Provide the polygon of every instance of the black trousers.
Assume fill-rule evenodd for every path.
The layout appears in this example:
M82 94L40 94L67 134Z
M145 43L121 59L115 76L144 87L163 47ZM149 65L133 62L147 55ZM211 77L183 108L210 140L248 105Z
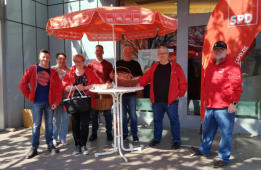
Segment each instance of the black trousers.
M86 112L84 113L77 113L72 115L72 130L73 136L75 143L75 145L86 146L87 141L89 133L89 126L90 116L90 112Z

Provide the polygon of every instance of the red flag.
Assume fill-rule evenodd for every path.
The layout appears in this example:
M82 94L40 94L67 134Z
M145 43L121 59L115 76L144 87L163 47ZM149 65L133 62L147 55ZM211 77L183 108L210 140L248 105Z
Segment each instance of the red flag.
M204 104L204 86L203 88L204 76L205 70L209 62L213 57L212 47L216 41L223 41L227 43L228 49L228 56L232 58L239 63L243 58L252 42L255 38L261 29L261 0L220 0L213 12L210 18L208 23L204 41L203 50L202 61L201 98L201 120L203 120L205 111Z

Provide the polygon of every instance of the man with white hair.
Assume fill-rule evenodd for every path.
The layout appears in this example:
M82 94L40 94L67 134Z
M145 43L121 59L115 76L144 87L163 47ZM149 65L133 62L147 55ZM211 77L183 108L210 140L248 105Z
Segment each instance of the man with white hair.
M166 111L170 120L170 124L172 136L172 149L179 149L181 144L180 137L180 125L178 112L178 108L179 98L184 96L187 89L187 82L183 71L180 65L173 61L169 61L169 53L168 49L164 46L160 46L158 50L158 55L159 61L152 65L148 71L140 78L139 82L142 87L150 83L150 99L152 103L153 114L154 124L154 139L151 141L150 146L154 146L160 143L162 136L163 124L163 120L164 114Z

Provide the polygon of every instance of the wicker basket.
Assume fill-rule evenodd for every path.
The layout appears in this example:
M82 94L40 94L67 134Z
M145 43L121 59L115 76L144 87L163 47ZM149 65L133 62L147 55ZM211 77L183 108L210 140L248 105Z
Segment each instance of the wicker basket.
M144 90L140 90L136 92L136 98L144 98Z
M112 96L108 94L95 94L95 108L93 109L98 110L110 110L112 107L113 103Z

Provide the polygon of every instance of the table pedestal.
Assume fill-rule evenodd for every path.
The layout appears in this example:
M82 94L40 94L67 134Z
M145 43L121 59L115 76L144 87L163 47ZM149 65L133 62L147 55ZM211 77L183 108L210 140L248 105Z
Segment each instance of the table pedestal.
M127 158L123 155L122 150L125 151L141 151L141 147L133 148L134 147L126 148L124 146L123 137L123 133L122 114L122 98L123 94L137 91L143 89L143 87L118 87L118 88L103 90L90 90L93 92L101 94L111 94L113 98L113 118L114 136L114 140L112 146L112 151L97 153L95 153L95 157L97 157L103 155L109 155L118 152L125 162L128 162Z

